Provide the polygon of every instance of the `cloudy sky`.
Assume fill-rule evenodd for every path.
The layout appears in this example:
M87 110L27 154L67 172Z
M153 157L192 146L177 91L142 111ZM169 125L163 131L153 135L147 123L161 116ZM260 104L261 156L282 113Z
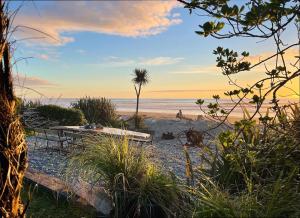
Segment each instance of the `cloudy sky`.
M198 36L194 32L202 22L204 18L195 14L190 15L187 10L175 1L52 1L25 1L14 20L14 26L19 26L13 37L18 40L15 46L14 58L16 59L15 72L15 79L17 87L27 87L18 90L21 95L34 96L40 93L48 97L67 97L98 96L114 98L127 98L136 97L131 80L134 68L146 68L149 72L151 81L143 91L142 98L190 98L209 97L214 93L222 93L230 87L227 80L215 66L215 57L211 52L218 46L227 47L241 52L245 50L249 51L254 62L270 54L274 49L271 41L260 41L252 39L241 39L217 40L209 37L205 38ZM264 69L258 69L254 72L246 72L235 78L240 82L250 84L262 75L260 71ZM297 40L293 30L288 30L285 38L289 43ZM20 5L20 2L12 2L10 6L13 10ZM289 55L291 61L297 51L291 51ZM290 85L294 88L298 88L298 81Z

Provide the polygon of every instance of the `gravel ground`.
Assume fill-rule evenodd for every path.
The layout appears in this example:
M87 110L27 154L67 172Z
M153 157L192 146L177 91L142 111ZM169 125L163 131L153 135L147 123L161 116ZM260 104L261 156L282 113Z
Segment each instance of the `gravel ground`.
M153 145L145 147L146 152L150 157L152 161L159 164L166 170L171 172L179 177L179 178L184 179L185 177L185 164L186 160L182 143L186 142L186 138L181 138L181 140L176 139L170 140L162 140L161 137L162 133L167 132L173 132L174 136L176 136L186 129L192 128L199 131L205 130L210 127L208 122L203 120L201 121L191 121L171 119L147 119L145 122L146 126L151 130L155 132L154 137L154 141ZM190 156L193 167L196 167L200 162L200 154L202 148L196 147L188 147L187 149ZM214 135L221 130L220 129L210 132ZM206 145L210 143L209 139L205 139L204 142Z
M38 145L34 146L35 137L27 137L28 150L29 168L38 171L43 172L56 177L61 178L63 177L63 171L66 167L67 159L66 154L62 153L61 154L58 150L50 149L46 150L46 142L43 140L39 140L38 139L37 144ZM58 148L56 143L50 141L49 146L51 148Z
M189 121L170 119L171 120L161 119L146 119L145 122L146 126L151 130L155 132L153 145L148 145L144 146L147 155L153 162L158 164L166 170L171 172L183 179L185 174L185 157L181 143L177 139L169 140L162 140L161 136L163 132L173 132L175 136L182 131L192 127L196 130L202 130L208 127L208 121ZM67 165L67 154L51 149L45 150L46 141L40 140L39 139L36 147L34 150L34 137L27 137L28 146L29 166L32 169L46 173L59 178L63 178L64 174L63 172ZM188 149L192 162L193 166L196 166L200 162L199 153L202 148L190 147ZM58 148L55 143L50 142L50 147ZM215 131L211 134L215 134L219 131Z

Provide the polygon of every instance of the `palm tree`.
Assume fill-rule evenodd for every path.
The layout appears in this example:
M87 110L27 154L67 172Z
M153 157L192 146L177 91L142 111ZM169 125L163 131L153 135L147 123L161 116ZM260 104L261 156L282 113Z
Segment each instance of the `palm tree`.
M7 13L6 3L0 0L0 78L0 169L0 217L9 217L14 218L25 217L25 209L20 198L20 193L22 186L24 174L27 166L27 147L26 145L22 127L16 112L16 99L13 92L12 73L10 50L10 44L7 40L11 31L9 23L8 12Z
M141 87L145 85L149 82L149 78L148 73L146 69L135 69L134 72L134 78L131 80L133 81L136 94L137 98L136 108L135 119L135 128L139 127L138 126L138 119L139 101L141 91Z

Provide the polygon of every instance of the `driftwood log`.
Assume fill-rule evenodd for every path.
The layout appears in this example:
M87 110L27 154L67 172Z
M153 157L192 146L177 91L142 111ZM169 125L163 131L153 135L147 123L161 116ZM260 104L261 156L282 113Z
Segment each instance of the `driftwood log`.
M175 139L175 137L173 133L174 132L165 132L167 133L162 133L161 139L162 138L164 140L170 140Z
M183 145L185 146L196 147L201 147L203 144L204 137L202 132L195 130L194 131L191 127L189 130L185 131L186 138L187 142Z

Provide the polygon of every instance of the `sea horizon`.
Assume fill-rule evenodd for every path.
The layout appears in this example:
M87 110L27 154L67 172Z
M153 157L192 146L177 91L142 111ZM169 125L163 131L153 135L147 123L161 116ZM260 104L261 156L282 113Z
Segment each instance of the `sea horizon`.
M192 115L202 115L203 113L195 102L196 102L197 98L156 98L140 98L139 112L153 113L176 114L180 110L182 110L183 114ZM136 108L136 98L109 98L115 105L117 111L124 112L134 112ZM81 98L26 98L26 100L39 100L43 104L52 104L64 107L71 107L71 104L75 102ZM230 109L233 105L233 102L229 99L222 99L218 102L226 109ZM231 116L237 116L239 117L243 115L242 107L238 107L232 112ZM288 99L280 99L280 104L299 102L299 99ZM255 111L255 106L246 102L244 105L247 106L247 109L250 113ZM202 98L208 103L216 101L214 99L206 98ZM262 109L266 113L267 108L271 106L270 104L265 104Z

